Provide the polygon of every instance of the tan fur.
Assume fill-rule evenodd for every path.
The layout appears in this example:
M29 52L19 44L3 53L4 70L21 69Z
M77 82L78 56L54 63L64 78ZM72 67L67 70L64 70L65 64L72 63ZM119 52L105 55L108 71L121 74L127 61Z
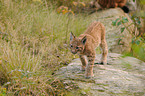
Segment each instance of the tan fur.
M125 5L127 1L125 0L94 0L93 3L93 4L97 5L97 2L101 7L102 8L104 9L105 8L112 8L121 7L125 6Z
M95 50L100 44L100 46L102 50L102 54L101 63L106 64L107 64L107 54L108 52L107 45L105 37L105 28L103 24L99 22L94 21L96 22L91 23L91 24L85 32L78 37L75 37L72 32L70 36L70 48L72 53L75 54L77 53L79 56L82 63L82 70L83 70L87 69L86 70L85 74L86 78L89 78L93 76L93 67L96 53ZM84 56L87 56L88 62L87 61Z

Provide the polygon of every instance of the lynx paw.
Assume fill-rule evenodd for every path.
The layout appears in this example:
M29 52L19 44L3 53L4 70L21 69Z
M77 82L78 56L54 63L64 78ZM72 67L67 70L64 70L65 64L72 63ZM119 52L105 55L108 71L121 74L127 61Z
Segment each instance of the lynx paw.
M90 78L94 77L94 74L90 75L84 77L87 79L91 79Z
M101 61L97 63L100 64L107 65L107 62L105 61Z
M86 79L90 79L92 77L88 76L88 77L85 76Z
M101 62L105 65L107 65L107 62Z

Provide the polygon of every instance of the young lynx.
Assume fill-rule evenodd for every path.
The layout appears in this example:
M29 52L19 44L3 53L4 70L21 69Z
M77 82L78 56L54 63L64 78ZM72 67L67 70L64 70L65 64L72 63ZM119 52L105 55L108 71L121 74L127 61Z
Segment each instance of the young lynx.
M88 78L95 76L93 74L93 68L96 52L95 53L95 48L99 46L100 44L102 51L102 56L100 64L101 63L102 63L106 65L107 63L107 54L108 52L107 45L105 37L105 29L104 25L99 22L96 22L96 21L92 23L85 32L85 33L80 35L79 37L75 37L72 32L70 35L70 48L72 53L75 54L77 53L79 56L82 63L82 69L80 70L84 70L86 69L85 73L85 77ZM87 62L87 61L84 56L87 56L88 61L88 65Z

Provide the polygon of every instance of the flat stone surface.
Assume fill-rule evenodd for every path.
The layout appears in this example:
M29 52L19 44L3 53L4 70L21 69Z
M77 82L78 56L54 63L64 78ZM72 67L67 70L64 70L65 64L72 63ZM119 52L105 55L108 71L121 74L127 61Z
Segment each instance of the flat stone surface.
M84 94L87 96L129 96L144 96L145 94L145 62L139 60L133 57L122 57L122 55L121 54L113 53L109 53L108 56L108 62L109 64L105 66L106 65L101 65L95 64L94 67L94 77L90 79L85 79L84 74L85 73L84 71L80 71L81 65L81 63L79 59L76 59L66 67L62 67L57 73L56 71L56 76L65 82L72 82L78 85L79 89L83 91L80 92L80 94ZM98 58L102 57L100 56L102 55L96 55L96 63L98 62Z

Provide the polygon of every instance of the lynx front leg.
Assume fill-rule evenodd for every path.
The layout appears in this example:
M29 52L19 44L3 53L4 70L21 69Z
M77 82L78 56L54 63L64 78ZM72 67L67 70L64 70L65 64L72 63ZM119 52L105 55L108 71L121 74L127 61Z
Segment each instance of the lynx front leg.
M86 68L85 75L86 79L87 79L94 76L93 72L93 68L95 59L95 54L91 55L89 55L87 56L88 60L88 64Z
M84 56L85 55L79 55L82 65L82 66L81 70L84 71L85 71L86 66L87 62L87 61Z
M105 40L103 41L102 41L100 45L102 50L102 54L101 61L100 63L104 63L102 64L107 65L107 58L108 50L106 40Z

